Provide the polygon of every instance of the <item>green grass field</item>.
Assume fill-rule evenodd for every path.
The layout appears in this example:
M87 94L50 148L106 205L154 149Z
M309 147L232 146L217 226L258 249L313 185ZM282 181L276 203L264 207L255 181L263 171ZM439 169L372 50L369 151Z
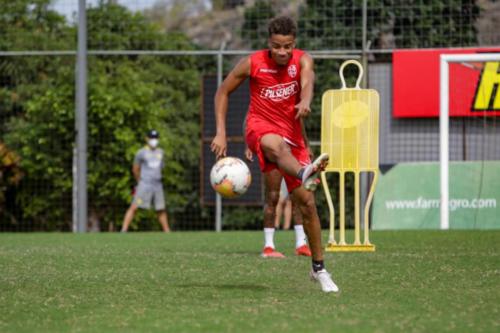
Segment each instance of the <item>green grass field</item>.
M124 331L195 332L500 332L500 231L432 231L382 232L371 232L372 241L378 246L375 253L326 253L326 264L341 289L341 294L323 294L317 285L309 280L310 259L293 255L293 232L277 232L276 244L288 257L283 260L261 259L258 254L264 239L261 232L203 232L104 234L0 234L0 332L41 332L70 331L97 332Z

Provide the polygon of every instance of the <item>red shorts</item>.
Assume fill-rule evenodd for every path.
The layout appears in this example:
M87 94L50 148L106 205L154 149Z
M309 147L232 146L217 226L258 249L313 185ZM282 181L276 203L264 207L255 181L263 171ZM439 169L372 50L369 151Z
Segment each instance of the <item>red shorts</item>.
M251 128L247 128L246 135L246 142L250 150L258 157L260 169L264 174L275 169L278 169L284 177L289 193L290 193L296 188L302 185L302 181L295 176L291 176L285 173L283 170L279 169L276 163L271 162L265 158L264 154L261 148L261 138L267 134L275 134L280 135L276 131L268 129L259 131ZM311 163L309 153L306 147L294 145L287 142L291 150L292 155L294 156L301 165L305 166Z

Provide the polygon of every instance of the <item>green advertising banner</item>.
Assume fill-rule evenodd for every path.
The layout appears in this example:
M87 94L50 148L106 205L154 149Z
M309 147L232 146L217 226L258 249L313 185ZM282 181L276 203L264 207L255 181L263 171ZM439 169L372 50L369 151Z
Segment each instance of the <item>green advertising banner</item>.
M440 172L439 163L404 163L396 165L380 175L375 194L372 210L372 228L376 230L389 229L440 229ZM483 161L479 162L450 162L449 179L449 213L450 229L500 229L500 162L494 161Z

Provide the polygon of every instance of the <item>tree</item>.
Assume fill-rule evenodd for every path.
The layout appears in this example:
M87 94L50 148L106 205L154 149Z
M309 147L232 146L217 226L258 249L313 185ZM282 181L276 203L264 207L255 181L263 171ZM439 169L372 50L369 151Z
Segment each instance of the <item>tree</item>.
M68 26L64 18L50 8L50 0L39 0L35 1L23 0L16 1L0 0L0 7L2 11L0 18L0 50L9 51L40 50L57 49L62 50L70 48L74 45L74 29ZM49 73L67 63L69 59L62 57L55 57L51 58L38 56L33 57L22 56L18 57L0 57L0 97L0 143L13 129L8 127L9 119L24 116L24 111L31 97L44 91ZM0 215L0 220L7 219L7 225L19 224L23 211L13 197L22 188L26 172L21 170L23 161L16 158L16 164L8 163L13 160L9 156L20 156L19 151L12 150L18 145L8 145L4 147L8 152L1 161L0 166L5 176L11 174L11 176L0 180L1 194L5 199L0 205L0 210L5 213ZM12 171L16 176L14 182L12 179Z
M50 0L22 0L16 1L0 0L0 8L2 8L2 15L0 15L0 50L7 51L56 50L74 49L74 44L75 29L68 26L63 16L50 9ZM2 117L7 118L23 108L25 103L30 95L40 88L38 84L46 79L49 72L58 67L66 59L59 57L34 57L20 56L18 57L0 57L0 69L2 86L0 86L0 110ZM6 123L0 123L0 133L4 133L5 128L1 127Z
M160 132L162 145L166 153L165 180L168 194L168 207L174 207L174 213L181 213L198 200L192 200L197 193L192 170L197 170L199 155L199 83L196 60L188 56L175 58L147 56L97 56L89 58L88 109L88 185L90 217L105 225L121 222L125 208L130 199L130 190L134 182L130 171L134 154L144 143L144 136L147 130L154 127ZM10 117L4 137L7 144L21 156L20 164L26 175L19 185L16 198L23 211L24 217L35 222L38 228L46 230L69 230L72 217L72 169L75 132L74 105L74 60L69 58L52 65L51 58L46 61L51 71L41 80L32 82L28 80L8 89L13 94L33 86L15 117ZM88 9L89 49L107 47L115 49L186 49L194 47L182 34L165 35L155 26L147 22L140 13L132 13L122 6L101 1L96 7ZM75 28L67 27L69 31Z

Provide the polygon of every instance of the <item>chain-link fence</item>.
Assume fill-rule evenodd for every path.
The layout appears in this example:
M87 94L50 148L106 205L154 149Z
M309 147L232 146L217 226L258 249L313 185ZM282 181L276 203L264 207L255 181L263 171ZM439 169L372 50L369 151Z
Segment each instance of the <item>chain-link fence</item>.
M391 120L390 89L392 50L403 48L434 48L492 46L500 44L500 35L496 25L500 17L500 4L494 1L385 1L381 0L333 1L157 0L87 1L88 57L88 230L119 230L135 184L131 169L135 152L143 145L146 131L152 127L160 131L160 143L166 154L166 165L163 174L169 220L174 230L205 230L214 228L215 207L204 200L203 168L208 168L202 151L211 138L203 133L203 111L213 103L204 97L205 83L219 71L217 57L223 56L223 72L227 73L242 55L266 46L268 19L284 13L295 18L299 27L298 46L309 51L315 59L316 82L312 116L307 122L308 137L317 150L320 136L320 97L326 89L339 87L337 71L344 58L360 58L370 67L367 85L387 90L382 99L381 119L387 118L387 145L381 148L381 162L396 163L405 160L421 160L418 151L408 156L413 139L395 135L412 128L421 135L419 144L430 151L437 147L437 121L433 119L417 121ZM0 20L0 142L0 231L71 230L74 222L75 108L75 72L78 23L78 0L20 0L16 1L0 0L1 11ZM261 228L261 197L249 200L252 204L226 207L223 216L224 228ZM156 230L160 228L153 211L143 211L135 218L132 228L138 230ZM327 223L327 209L324 210L323 222ZM325 204L319 192L319 205Z

